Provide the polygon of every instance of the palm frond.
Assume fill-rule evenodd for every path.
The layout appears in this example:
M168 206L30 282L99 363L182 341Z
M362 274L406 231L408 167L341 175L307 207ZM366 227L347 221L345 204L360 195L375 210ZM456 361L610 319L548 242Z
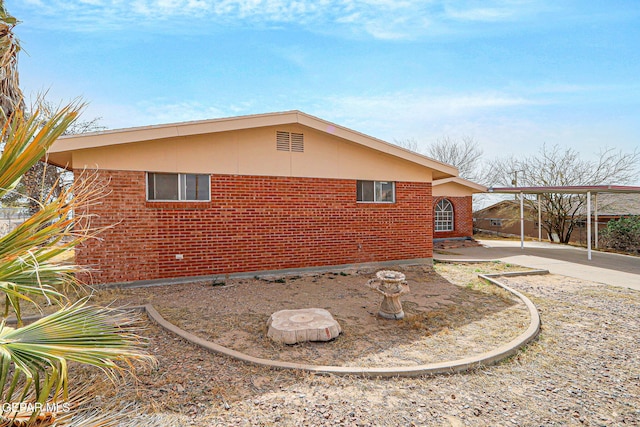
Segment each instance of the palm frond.
M136 426L141 424L135 420L142 416L134 405L127 405L116 411L112 410L106 411L96 406L92 399L96 392L94 383L81 383L71 392L68 400L64 400L61 392L40 404L32 393L20 402L3 403L3 408L8 409L0 412L0 427L40 427L53 426L62 427L66 426L81 427L111 427Z
M84 269L72 263L59 263L59 258L87 239L95 237L102 229L92 229L90 218L80 207L85 207L98 202L102 195L102 187L97 185L77 187L72 185L55 198L51 199L37 212L8 234L0 238L0 283L6 283L0 289L6 296L5 317L13 311L21 324L19 304L21 300L31 302L34 295L42 295L50 305L52 302L63 303L67 301L61 288L71 286L76 282L75 275ZM82 177L90 184L95 177L89 176Z
M40 116L40 112L36 110L29 118L25 118L23 111L17 110L9 117L2 128L0 139L5 143L4 150L0 159L0 197L5 195L7 191L13 189L24 173L39 160L45 157L46 151L65 131L76 119L83 105L72 103L62 108L48 120L44 123Z
M68 362L72 361L90 365L99 368L114 380L118 374L133 373L134 362L154 365L155 359L142 350L146 341L137 334L133 323L137 318L122 311L85 305L85 301L80 301L29 325L18 328L9 327L5 323L0 324L0 385L3 392L1 398L2 403L12 401L22 402L31 390L36 397L36 401L44 404L51 395L56 396L61 392L64 400L68 399ZM20 396L14 396L18 382L24 384Z
M123 367L116 362L135 360L153 361L151 357L138 350L144 340L131 330L131 326L135 318L123 311L86 305L86 301L82 300L26 326L15 329L5 325L0 325L0 359L8 355L27 376L34 374L28 367L38 367L57 366L63 359L88 364L109 370L121 371Z

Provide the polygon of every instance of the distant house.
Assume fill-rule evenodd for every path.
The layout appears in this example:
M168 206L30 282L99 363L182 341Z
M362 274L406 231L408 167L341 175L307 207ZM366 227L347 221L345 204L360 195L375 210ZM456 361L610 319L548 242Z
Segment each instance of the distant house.
M166 278L208 276L230 273L381 262L411 261L430 262L433 251L434 223L434 193L437 205L443 198L441 190L432 193L432 182L456 177L457 168L298 111L285 112L106 131L60 138L49 151L49 161L77 172L85 169L94 170L108 191L100 202L86 207L95 227L112 226L101 234L101 240L90 240L76 250L77 263L94 267L92 278L96 284ZM464 183L453 180L436 187L460 188L460 193L446 195L453 208L452 225L445 215L452 210L444 204L436 213L438 234L469 235L469 225L459 215L470 210ZM90 185L83 174L76 173L80 185Z
M482 209L478 210L473 213L473 221L475 230L481 232L486 232L498 235L506 236L515 235L519 236L521 231L520 218L520 202L516 200L504 200ZM524 227L524 232L525 236L534 237L538 237L538 224L536 211L528 205L525 204ZM543 235L544 239L548 236Z
M635 215L640 215L640 194L636 193L616 194L600 193L597 198L599 222L605 223L611 220L620 219L621 217Z
M487 188L483 186L458 177L433 180L434 231L433 235L434 239L468 238L472 238L473 234L473 219L472 196L474 194L487 192Z
M609 221L619 219L623 217L635 215L640 215L640 194L636 193L620 194L614 194L602 193L597 195L598 225L599 229L604 229ZM586 217L586 209L582 213L583 220L579 222L578 226L572 234L571 241L583 244L587 242ZM595 210L595 200L594 202L591 210ZM592 212L592 221L596 222Z

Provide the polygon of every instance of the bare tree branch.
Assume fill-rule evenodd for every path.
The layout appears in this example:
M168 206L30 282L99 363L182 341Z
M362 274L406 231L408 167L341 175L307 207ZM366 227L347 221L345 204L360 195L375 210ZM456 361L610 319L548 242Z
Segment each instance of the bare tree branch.
M402 140L394 139L394 144L414 152L419 153L420 153L419 145L418 141L414 138L408 138Z
M40 160L27 170L17 188L2 199L2 204L14 206L19 205L28 207L29 214L33 214L39 210L41 203L46 201L45 197L58 197L70 182L67 171ZM100 131L107 128L98 123L102 119L98 117L88 120L77 120L66 129L63 135ZM40 98L27 114L27 117L36 112L43 118L41 125L44 126L59 108L48 101Z
M497 159L492 162L489 175L491 184L495 186L550 186L619 185L630 184L639 178L640 158L640 151L637 149L629 153L609 148L602 149L597 160L590 161L581 158L579 152L570 148L563 148L557 145L550 147L543 145L538 156L523 158L511 157L504 159ZM583 218L586 202L586 195L556 194L541 194L541 208L543 216L542 226L550 235L555 232L563 243L567 243L575 226ZM537 217L538 202L527 200Z
M482 181L481 166L480 160L483 154L483 151L473 137L465 136L458 140L446 136L441 138L435 143L431 145L427 148L426 154L431 157L437 160L454 165L458 168L460 177L474 181Z

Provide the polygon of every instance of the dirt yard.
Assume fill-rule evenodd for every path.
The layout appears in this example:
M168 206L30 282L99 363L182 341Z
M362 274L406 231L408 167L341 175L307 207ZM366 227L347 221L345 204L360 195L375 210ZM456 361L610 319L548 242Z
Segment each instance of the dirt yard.
M471 278L461 286L451 283L430 268L418 267L398 268L406 274L410 293L402 297L405 320L391 321L376 316L382 297L364 285L369 278L374 277L375 270L247 279L112 291L100 296L102 300L116 305L152 303L165 318L183 329L216 343L257 357L294 362L326 365L376 367L413 365L450 360L489 350L515 337L528 326L528 314L521 302L510 294ZM310 342L292 346L276 343L267 337L267 319L275 311L313 307L328 309L341 326L344 333L331 342Z
M94 405L105 410L136 410L141 414L137 425L162 426L205 425L209 426L332 425L358 426L399 425L503 426L512 425L640 425L640 362L638 352L640 332L640 293L556 276L527 276L502 280L531 298L540 310L544 328L538 340L514 357L495 366L455 375L414 378L373 379L316 375L257 367L204 351L146 321L144 335L150 339L150 352L158 357L159 367L139 370L137 380L114 386L99 375L76 369L76 375L88 375L100 388ZM294 277L277 277L99 292L95 300L117 306L152 303L166 319L197 335L255 356L289 361L346 366L413 365L463 357L490 349L520 334L529 322L523 305L504 292L475 279L478 273L514 270L513 266L495 263L460 265L437 264L434 268L404 268L411 291L402 301L408 318L397 322L375 317L380 296L363 285L375 271L353 271ZM327 308L341 324L344 333L333 342L278 345L265 337L267 317L276 310L307 307Z

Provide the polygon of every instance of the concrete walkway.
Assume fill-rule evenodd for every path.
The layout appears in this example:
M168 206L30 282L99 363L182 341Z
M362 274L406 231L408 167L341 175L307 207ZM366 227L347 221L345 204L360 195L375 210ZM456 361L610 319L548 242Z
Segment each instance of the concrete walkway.
M610 285L634 289L640 291L640 258L629 256L596 251L592 251L592 260L587 260L587 249L543 242L525 241L524 249L520 249L520 241L508 240L478 240L484 246L478 247L447 249L433 255L435 260L499 260L503 262L520 265L532 268L548 270L552 273Z

